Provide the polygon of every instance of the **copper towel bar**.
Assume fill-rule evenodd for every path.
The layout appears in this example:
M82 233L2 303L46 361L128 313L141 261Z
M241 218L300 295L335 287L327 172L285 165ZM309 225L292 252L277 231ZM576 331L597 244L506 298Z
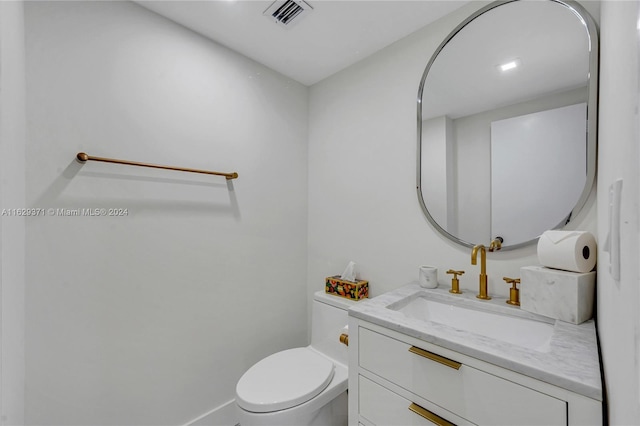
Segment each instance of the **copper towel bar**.
M120 164L154 168L178 171L223 176L228 180L235 179L239 176L236 172L228 173L195 169L168 166L145 163L123 160L91 156L83 152L79 152L75 157L81 162L92 161L96 161Z

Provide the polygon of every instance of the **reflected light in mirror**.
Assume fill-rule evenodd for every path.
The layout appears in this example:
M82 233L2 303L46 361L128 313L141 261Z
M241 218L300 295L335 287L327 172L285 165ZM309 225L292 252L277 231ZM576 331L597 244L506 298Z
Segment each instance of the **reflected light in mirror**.
M520 64L520 61L517 59L515 59L497 66L503 72L517 68Z

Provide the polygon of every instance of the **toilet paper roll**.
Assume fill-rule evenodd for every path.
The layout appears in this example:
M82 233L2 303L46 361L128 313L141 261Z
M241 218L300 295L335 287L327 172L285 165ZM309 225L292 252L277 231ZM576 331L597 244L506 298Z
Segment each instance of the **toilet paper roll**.
M537 247L538 260L544 266L557 269L574 272L585 273L591 271L594 267L596 263L596 243L595 238L591 233L582 231L563 231L551 230L543 233L539 239Z

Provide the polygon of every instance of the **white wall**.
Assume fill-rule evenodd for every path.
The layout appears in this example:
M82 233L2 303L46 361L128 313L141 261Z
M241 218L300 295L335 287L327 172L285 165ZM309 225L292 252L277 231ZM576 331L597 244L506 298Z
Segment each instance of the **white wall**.
M616 282L609 273L609 255L600 243L598 251L598 326L609 406L609 418L612 425L636 425L640 420L640 376L639 357L640 320L639 261L640 257L638 227L639 164L638 140L640 136L638 110L640 98L638 80L640 72L638 30L639 2L603 1L601 11L601 50L598 192L598 240L605 241L609 228L608 188L616 179L623 178L623 185L621 203L621 279Z
M495 121L574 104L587 101L587 94L586 87L567 91L524 102L471 115L453 120L453 131L455 135L455 150L458 154L456 160L458 167L456 180L465 184L458 187L457 195L459 231L462 240L471 241L489 241L500 234L491 230L491 222L492 218L491 201L491 123ZM511 244L507 238L505 244Z
M456 192L456 186L452 178L455 174L455 164L452 155L452 120L446 115L422 121L422 139L432 141L428 150L423 148L421 152L421 187L422 197L430 208L429 212L434 220L444 229L453 235L457 235L457 221L454 214L451 194Z
M23 3L18 1L8 2L0 2L0 209L4 212L0 217L0 305L1 343L0 386L0 425L18 425L24 423L24 326L25 260L25 221L23 216L16 216L14 209L25 208L25 62Z
M486 3L473 2L442 19L341 72L311 87L310 97L309 176L309 292L318 288L326 276L340 272L349 259L358 263L361 277L370 280L371 295L375 296L417 279L418 265L429 264L439 267L439 282L449 285L451 278L443 273L449 268L466 270L461 279L461 288L478 292L479 266L470 266L470 250L457 246L436 232L423 215L416 196L416 98L419 82L427 62L438 45L459 22ZM537 264L535 246L506 252L490 253L488 259L489 292L508 296L508 288L502 280L503 276L519 276L520 266ZM585 208L568 227L595 231L595 196L593 193Z
M587 126L587 104L583 103L491 122L491 234L503 237L504 242L527 241L540 235L552 226L566 222L567 213L573 210L583 192L587 176L587 148L584 130ZM528 198L512 203L528 193ZM524 224L520 219L524 217L529 218Z
M233 399L238 377L256 361L275 351L307 343L306 311L307 179L307 88L130 2L27 2L26 7L28 132L27 203L36 208L127 208L125 217L34 217L27 222L26 359L26 424L69 425L140 425L183 424ZM78 151L100 156L239 173L239 179L228 182L223 178L92 162L80 165L73 159ZM197 424L233 422L213 415Z

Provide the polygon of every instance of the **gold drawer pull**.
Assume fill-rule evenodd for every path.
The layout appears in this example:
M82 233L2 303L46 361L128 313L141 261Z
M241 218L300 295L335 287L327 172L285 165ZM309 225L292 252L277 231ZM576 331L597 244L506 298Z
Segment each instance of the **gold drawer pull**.
M449 367L454 369L459 370L462 365L461 363L452 360L441 356L436 354L414 346L409 348L409 352L411 352L418 355L429 359Z
M456 426L455 424L450 422L430 411L414 403L413 403L407 408L411 411L417 414L435 424L439 426Z

